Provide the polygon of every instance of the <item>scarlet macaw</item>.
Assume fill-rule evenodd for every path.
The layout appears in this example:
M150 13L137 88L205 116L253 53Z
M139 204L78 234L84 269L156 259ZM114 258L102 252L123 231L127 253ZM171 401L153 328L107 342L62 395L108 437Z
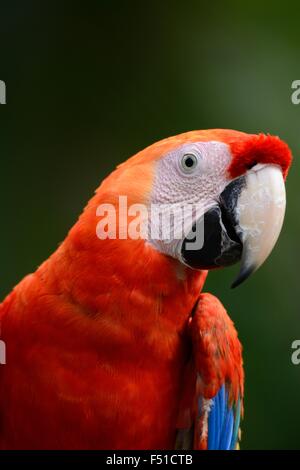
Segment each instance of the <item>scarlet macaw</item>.
M243 371L241 347L233 324L219 300L211 294L201 293L208 270L242 261L236 285L258 268L270 253L280 232L285 210L285 180L291 161L291 154L287 145L277 137L266 135L251 135L231 130L208 130L190 132L166 139L143 150L116 169L102 184L67 237L52 256L16 287L0 306L1 336L7 347L7 364L0 366L0 449L235 449L238 441L240 417L243 409ZM204 246L200 249L187 249L188 238L175 240L111 237L100 240L96 233L99 206L106 203L117 207L119 195L127 195L128 204L163 204L180 205L200 202L204 208Z

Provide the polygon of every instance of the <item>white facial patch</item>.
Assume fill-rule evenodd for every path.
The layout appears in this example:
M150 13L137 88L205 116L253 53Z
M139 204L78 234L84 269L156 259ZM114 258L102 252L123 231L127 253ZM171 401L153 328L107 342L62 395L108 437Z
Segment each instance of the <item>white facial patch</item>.
M183 231L190 231L194 223L195 208L199 208L202 214L217 204L220 194L228 183L227 174L227 169L231 161L231 154L228 146L220 142L211 141L205 142L187 143L173 150L157 161L153 189L151 196L151 223L148 230L148 241L159 251L179 259L181 246L184 236ZM169 221L167 215L171 210L172 216Z

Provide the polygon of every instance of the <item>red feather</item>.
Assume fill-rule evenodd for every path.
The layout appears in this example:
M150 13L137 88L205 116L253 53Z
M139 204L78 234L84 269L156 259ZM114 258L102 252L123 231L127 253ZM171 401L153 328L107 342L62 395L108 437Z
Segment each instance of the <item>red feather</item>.
M286 178L292 159L292 154L287 144L276 136L260 134L258 135L248 136L243 140L237 140L229 144L230 145L233 156L232 162L229 168L229 174L233 177L239 176L247 171L248 168L253 166L257 163L268 164L275 164L281 166L284 178Z

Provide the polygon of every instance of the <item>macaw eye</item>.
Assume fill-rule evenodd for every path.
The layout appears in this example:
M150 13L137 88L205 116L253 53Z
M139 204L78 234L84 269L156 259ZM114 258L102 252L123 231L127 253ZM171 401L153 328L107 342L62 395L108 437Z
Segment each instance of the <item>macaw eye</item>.
M181 162L181 166L184 172L186 173L190 173L194 171L198 164L198 160L196 156L193 154L186 154L182 157Z

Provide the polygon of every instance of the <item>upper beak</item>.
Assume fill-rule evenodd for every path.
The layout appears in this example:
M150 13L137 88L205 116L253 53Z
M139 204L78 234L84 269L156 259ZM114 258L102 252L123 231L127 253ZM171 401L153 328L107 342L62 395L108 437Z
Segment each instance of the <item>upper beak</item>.
M249 171L245 177L245 186L241 192L237 202L235 213L238 224L236 229L243 246L241 265L239 273L235 281L233 282L232 287L238 286L263 264L273 249L280 234L284 219L286 204L286 196L284 180L280 167L273 165L263 165L259 164Z
M204 241L202 249L193 251L188 248L187 238L182 245L182 258L186 265L199 269L211 269L231 265L241 260L240 272L231 287L235 287L241 283L262 265L271 252L279 236L283 223L286 203L285 186L282 172L280 166L269 164L257 164L244 175L237 178L230 183L221 194L219 203L206 212L196 224L204 224Z

